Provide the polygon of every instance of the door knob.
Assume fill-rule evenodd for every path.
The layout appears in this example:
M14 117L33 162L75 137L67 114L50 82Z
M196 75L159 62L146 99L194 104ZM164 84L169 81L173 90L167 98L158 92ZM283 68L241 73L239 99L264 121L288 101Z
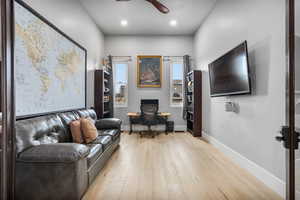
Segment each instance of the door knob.
M280 142L284 141L284 137L282 136L276 136L275 139Z
M289 130L290 130L288 126L282 126L280 132L281 136L276 136L275 139L279 142L283 142L283 146L286 148L289 148L289 139L288 141Z

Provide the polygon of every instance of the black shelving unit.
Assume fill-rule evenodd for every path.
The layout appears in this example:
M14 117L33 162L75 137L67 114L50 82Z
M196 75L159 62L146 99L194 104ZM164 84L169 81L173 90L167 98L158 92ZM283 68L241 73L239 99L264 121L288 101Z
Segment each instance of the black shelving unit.
M186 77L187 85L185 90L186 100L188 105L187 114L187 129L193 136L197 137L201 137L202 135L202 72L198 70L194 70L190 72L189 72Z
M113 75L112 62L112 58L110 55L107 60L108 60L106 64L103 68L104 69L95 70L95 85L94 100L95 110L97 114L98 118L112 118L114 115L114 102L113 81Z

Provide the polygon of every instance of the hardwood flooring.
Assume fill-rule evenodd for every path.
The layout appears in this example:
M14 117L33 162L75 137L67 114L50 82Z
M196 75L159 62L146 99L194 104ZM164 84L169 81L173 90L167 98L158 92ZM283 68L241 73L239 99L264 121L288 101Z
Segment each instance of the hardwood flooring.
M279 196L250 174L236 165L211 145L200 139L194 138L188 133L161 134L155 138L141 137L137 134L128 135L127 133L123 133L120 147L114 154L103 170L102 170L85 195L83 200L179 200L277 200L281 199Z

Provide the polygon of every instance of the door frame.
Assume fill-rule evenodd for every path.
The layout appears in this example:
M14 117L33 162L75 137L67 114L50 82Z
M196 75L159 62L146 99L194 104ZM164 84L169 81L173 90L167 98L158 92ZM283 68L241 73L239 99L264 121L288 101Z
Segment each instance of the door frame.
M295 200L295 151L297 147L297 142L298 144L295 128L295 0L286 0L286 59L287 63L286 68L286 124L289 128L289 132L286 139L288 144L289 148L286 149L286 200Z
M1 165L1 190L0 199L14 199L15 181L15 136L14 125L15 121L14 100L14 0L1 0L1 33L2 45L1 49L2 51L1 74L1 98L2 106L1 104L2 118L2 137L1 144L2 148Z

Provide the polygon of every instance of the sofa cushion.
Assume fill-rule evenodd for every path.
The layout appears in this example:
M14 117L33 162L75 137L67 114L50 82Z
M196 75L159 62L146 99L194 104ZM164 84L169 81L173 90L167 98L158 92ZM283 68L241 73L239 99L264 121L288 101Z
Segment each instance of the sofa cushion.
M108 135L112 137L113 141L117 140L117 139L120 135L120 131L116 129L110 129L106 130L98 130L98 134L101 135Z
M112 137L107 135L102 135L98 136L93 142L92 140L92 144L102 144L103 148L103 152L104 151L111 145L113 141L112 142Z
M81 125L80 120L75 120L70 123L70 128L73 140L73 142L80 144L84 143L84 139L82 135Z
M71 139L72 139L71 130L70 131L70 126L69 126L71 122L76 120L80 119L79 115L77 113L73 112L66 112L62 113L59 113L58 116L60 117L65 129L67 133L67 135L68 133Z
M17 161L36 163L40 162L41 163L68 163L77 161L87 156L88 155L90 150L86 145L70 143L60 143L58 144L46 144L33 147L30 148L26 150L19 154Z
M71 142L71 136L67 133L63 124L60 118L56 115L46 115L48 116L37 117L29 119L19 120L17 121L15 126L16 128L16 142L17 154L33 146L36 146L44 143Z
M90 143L97 138L98 135L97 130L94 124L91 119L87 118L82 118L80 119L81 127L81 128L83 136L84 139L87 144Z
M52 132L50 133L46 134L48 135L44 135L40 138L37 138L37 139L40 143L41 144L54 144L59 142L59 138L58 140L59 136L58 133Z
M87 118L89 117L93 119L93 120L97 120L97 116L95 111L92 109L83 109L85 110L80 110L76 111L78 115L82 118Z
M103 149L102 144L88 144L89 149L90 147L90 152L87 157L88 168L89 167L100 157L100 156L103 152Z

